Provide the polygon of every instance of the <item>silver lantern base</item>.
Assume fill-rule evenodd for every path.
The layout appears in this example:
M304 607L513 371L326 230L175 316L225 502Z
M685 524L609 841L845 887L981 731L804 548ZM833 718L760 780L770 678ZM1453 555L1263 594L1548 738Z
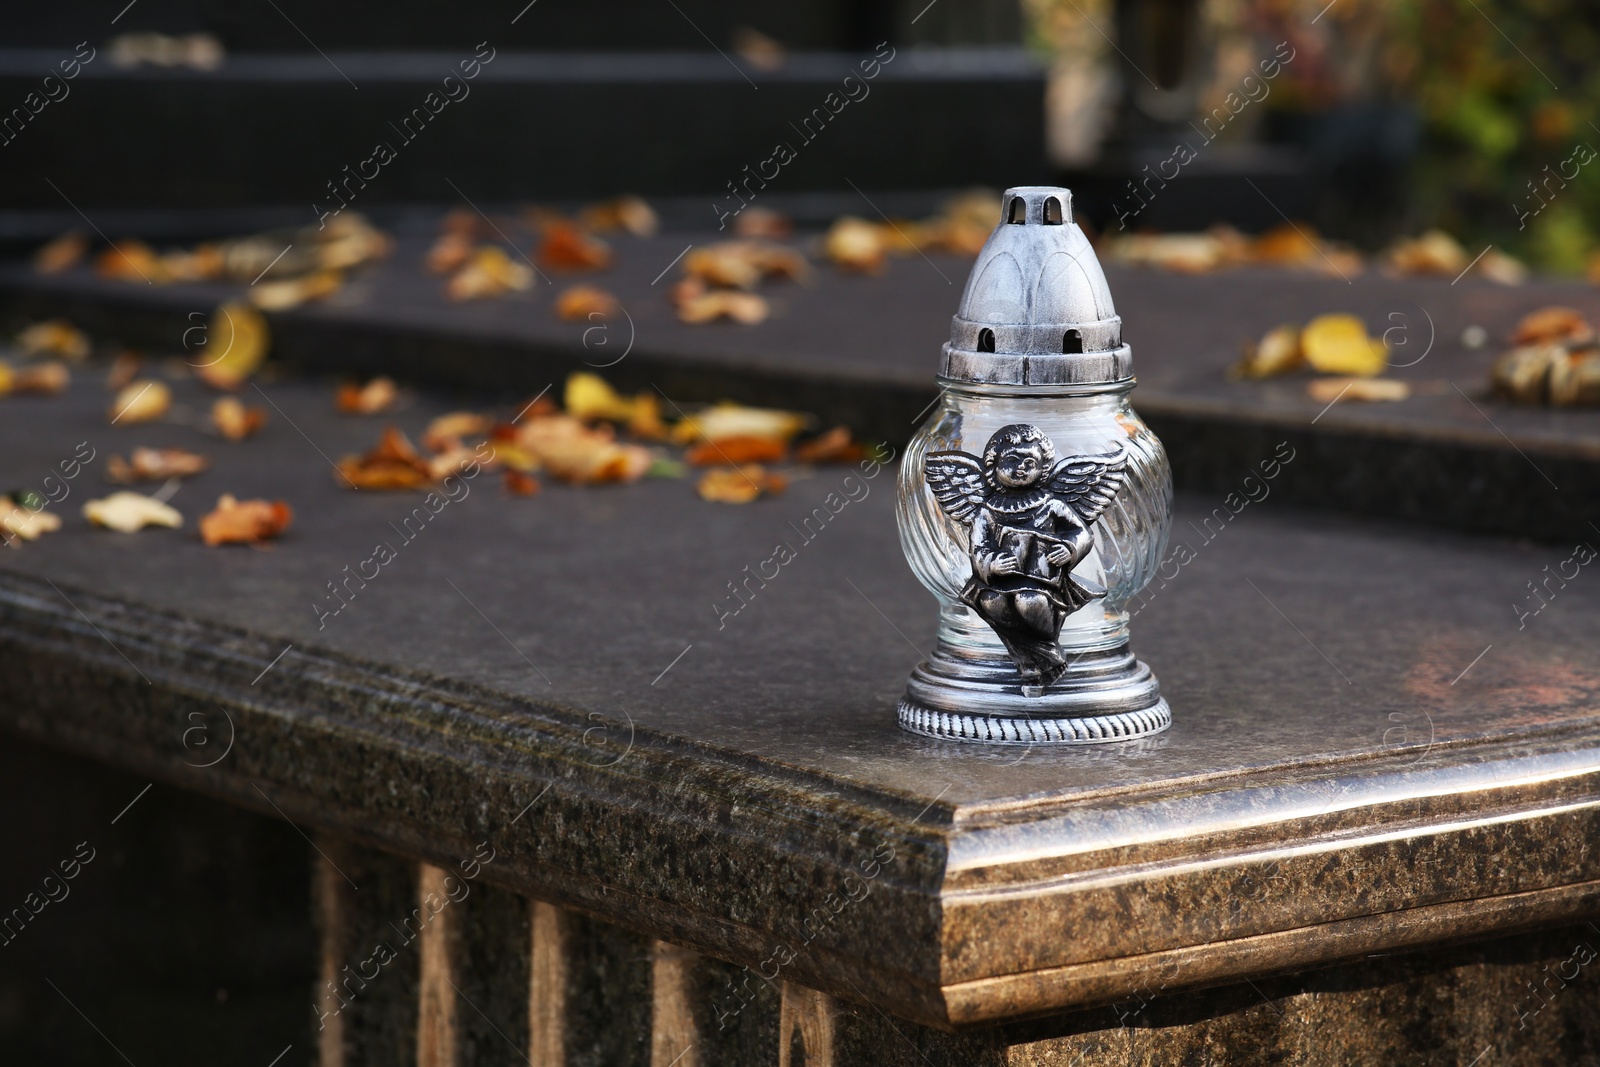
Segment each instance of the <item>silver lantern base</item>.
M952 654L943 646L913 671L898 709L899 724L910 732L941 739L996 744L1100 744L1156 735L1171 726L1171 715L1153 672L1125 644L1113 649L1078 655L1060 679L1045 687L1024 685L1009 659L979 659Z

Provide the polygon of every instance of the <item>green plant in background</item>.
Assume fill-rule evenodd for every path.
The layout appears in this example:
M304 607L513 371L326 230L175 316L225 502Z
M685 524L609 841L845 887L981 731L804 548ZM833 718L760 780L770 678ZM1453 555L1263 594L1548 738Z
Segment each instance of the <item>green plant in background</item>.
M1201 0L1208 46L1216 57L1218 83L1201 94L1206 101L1237 82L1226 57L1269 53L1278 41L1291 41L1299 56L1276 84L1268 108L1310 115L1352 105L1372 104L1414 109L1422 130L1405 197L1404 232L1442 228L1475 249L1491 243L1545 271L1600 274L1600 43L1595 0L1334 0ZM1110 63L1111 48L1100 35L1116 33L1111 0L1024 0L1034 45L1054 55L1058 72Z
M1522 257L1541 270L1582 272L1595 246L1594 221L1600 211L1600 130L1590 124L1600 112L1600 70L1592 60L1600 49L1600 30L1588 0L1398 0L1389 7L1390 35L1384 59L1385 90L1410 100L1422 119L1422 139L1412 181L1411 212L1416 228L1438 226L1477 246L1491 242Z

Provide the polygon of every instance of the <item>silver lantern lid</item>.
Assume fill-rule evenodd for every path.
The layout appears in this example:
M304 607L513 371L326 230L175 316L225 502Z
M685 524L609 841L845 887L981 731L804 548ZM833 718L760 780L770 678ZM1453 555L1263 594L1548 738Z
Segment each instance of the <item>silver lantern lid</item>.
M952 325L950 342L943 347L939 377L957 382L1021 386L1104 385L1132 380L1132 362L1101 266L1084 232L1073 222L1071 192L1058 186L1011 187L1004 195L1001 220L985 244L972 269Z

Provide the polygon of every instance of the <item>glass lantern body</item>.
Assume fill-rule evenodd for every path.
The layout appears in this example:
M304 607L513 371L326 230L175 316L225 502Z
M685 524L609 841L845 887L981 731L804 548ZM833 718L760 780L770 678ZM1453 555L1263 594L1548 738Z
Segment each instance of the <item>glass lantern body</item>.
M1057 459L1126 452L1126 480L1113 502L1092 526L1093 547L1071 573L1081 584L1106 591L1066 618L1059 637L1060 648L1070 656L1110 652L1128 646L1129 603L1153 577L1165 551L1170 527L1172 494L1170 467L1163 447L1129 404L1133 381L1086 387L1027 387L987 385L941 380L942 395L939 404L911 441L899 470L897 516L902 546L915 575L940 600L939 659L992 663L1007 660L1006 649L994 631L959 599L972 573L967 527L942 511L925 478L924 461L930 452L959 450L981 458L991 435L1004 426L1021 423L1037 426L1054 442Z

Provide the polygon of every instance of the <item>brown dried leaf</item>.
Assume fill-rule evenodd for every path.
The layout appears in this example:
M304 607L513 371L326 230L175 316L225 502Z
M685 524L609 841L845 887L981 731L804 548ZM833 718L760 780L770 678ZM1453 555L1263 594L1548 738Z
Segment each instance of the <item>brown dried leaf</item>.
M589 286L576 286L563 291L556 300L555 308L558 318L567 321L586 321L597 315L603 318L614 316L620 307L616 297L606 290Z
M880 273L886 265L887 243L884 228L855 217L846 216L837 220L830 228L824 239L824 252L840 269L864 273Z
M320 270L297 278L261 282L250 289L250 299L255 306L268 310L285 310L309 302L321 300L337 292L344 285L344 275L339 270Z
M269 501L262 499L239 501L229 494L224 494L218 500L216 509L200 519L200 533L205 544L212 546L228 543L252 544L279 536L290 526L293 518L292 509L283 501Z
M430 248L425 259L426 269L435 274L449 274L464 266L471 257L473 245L472 238L473 231L470 226L464 230L448 230L440 236Z
M680 321L690 324L702 324L725 318L744 325L753 325L764 321L771 309L766 299L758 294L725 290L718 290L687 298L678 304L678 316Z
M115 483L131 484L143 481L164 481L168 479L189 477L206 470L210 465L209 459L200 454L177 448L159 449L140 447L133 450L130 461L124 461L120 455L112 455L108 461L108 478Z
M95 259L95 272L102 277L153 284L163 284L172 280L160 258L150 246L140 241L125 238L121 243L102 251Z
M398 397L398 388L394 380L384 375L371 380L363 386L352 383L346 383L340 386L336 394L336 409L343 413L369 415L386 412L393 407Z
M423 458L405 435L392 425L385 428L379 443L373 450L362 456L347 455L336 464L343 483L356 489L389 490L424 488L435 480L431 464Z
M54 356L75 362L80 361L88 356L91 350L91 343L88 335L66 320L57 318L32 324L18 333L14 343L27 356Z
M0 395L11 393L17 394L50 395L65 391L70 384L70 372L64 363L54 360L42 363L0 370Z
M575 225L564 221L551 223L545 229L539 252L539 260L546 268L557 271L587 271L603 269L611 265L612 251L606 243L585 233Z
M757 463L744 466L713 469L703 475L697 485L697 492L702 499L714 502L739 504L751 502L763 495L779 495L787 488L787 480L780 475L769 473Z
M626 195L603 202L586 206L579 216L583 226L596 233L609 232L621 230L637 237L646 237L654 235L659 227L659 220L653 209L642 199L636 196Z
M866 450L862 445L854 440L848 428L841 425L833 428L813 439L798 446L795 451L795 458L801 462L815 464L855 463L865 458Z
M56 238L37 250L33 262L35 271L41 274L52 275L62 273L79 263L87 253L89 246L87 235L80 231L71 231Z
M464 437L484 437L491 431L491 420L486 416L472 412L458 411L436 417L430 422L423 435L423 446L432 452L444 452L460 448Z
M1411 239L1403 239L1392 245L1385 255L1388 266L1396 272L1405 275L1439 275L1455 277L1469 266L1469 257L1458 241L1443 231L1435 229Z
M250 436L257 432L266 424L266 411L258 406L248 408L235 397L221 397L214 403L211 414L212 424L225 439L236 441Z
M171 390L165 383L152 379L136 379L119 391L108 411L108 419L113 424L133 424L159 420L165 416L171 405Z
M1303 367L1305 363L1300 340L1300 328L1285 324L1269 330L1258 343L1245 346L1241 360L1231 371L1232 376L1253 379L1272 377Z
M619 444L608 426L590 427L577 418L567 415L553 415L521 423L516 429L514 445L529 454L556 479L575 484L592 484L636 481L648 471L653 460L649 450L640 446Z
M1576 346L1587 344L1595 339L1595 331L1581 312L1573 308L1561 306L1548 306L1529 313L1520 320L1512 336L1513 343L1521 346L1552 342Z
M1330 405L1336 401L1389 402L1406 400L1412 392L1407 383L1390 379L1332 377L1313 380L1307 384L1307 393L1313 401Z
M774 210L757 206L752 206L744 209L735 217L733 230L737 236L749 238L764 238L780 240L790 237L793 232L793 226L788 217Z
M1549 398L1551 405L1561 407L1600 404L1600 355L1593 352L1566 353L1551 363L1548 382Z
M769 437L743 436L733 436L711 441L705 441L689 450L684 457L691 466L734 466L747 463L780 462L787 458L787 448L782 440Z
M534 272L527 265L512 260L504 250L496 245L484 245L477 249L466 264L453 275L446 284L446 296L455 302L494 297L511 290L524 291L531 289L534 283Z

